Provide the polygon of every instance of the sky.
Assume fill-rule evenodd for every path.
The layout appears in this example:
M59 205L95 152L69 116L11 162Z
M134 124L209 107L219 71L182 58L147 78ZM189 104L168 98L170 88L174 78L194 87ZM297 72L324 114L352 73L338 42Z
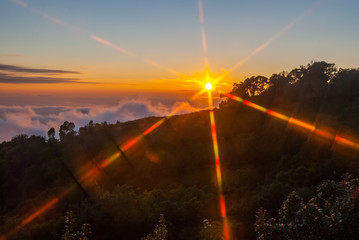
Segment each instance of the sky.
M20 133L45 135L50 126L58 129L63 121L73 121L79 127L91 120L102 122L126 121L151 115L158 116L167 115L180 104L186 101L203 87L206 67L212 80L224 73L229 74L216 85L217 90L229 91L233 83L254 75L263 75L268 77L273 73L290 70L313 61L327 61L343 68L357 68L359 61L359 18L357 14L359 0L305 0L299 1L277 0L235 0L116 0L100 1L96 0L58 1L32 0L0 0L0 141L7 140ZM205 95L187 104L180 114L205 108L207 99ZM221 101L215 96L216 104Z

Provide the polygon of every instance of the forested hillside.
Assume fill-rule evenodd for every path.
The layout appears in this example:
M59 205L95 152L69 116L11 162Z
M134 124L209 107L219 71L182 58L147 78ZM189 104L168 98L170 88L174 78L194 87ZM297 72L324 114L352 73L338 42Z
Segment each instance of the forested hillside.
M61 239L66 232L81 230L82 224L89 224L92 229L88 239L141 239L153 230L161 214L165 217L169 239L214 239L219 236L221 220L219 210L209 112L204 111L167 118L163 124L148 134L141 134L162 118L151 117L134 121L114 124L92 122L76 131L73 123L65 122L60 129L50 129L48 137L20 135L0 144L1 192L1 234L6 234L53 199L58 199L52 206L27 223L23 224L10 234L9 239ZM229 98L224 98L219 108L214 110L216 123L223 182L223 190L227 206L227 212L234 239L255 239L268 231L257 226L259 217L264 219L263 211L275 218L282 217L278 212L289 194L294 191L306 203L318 192L318 186L326 180L340 181L347 172L354 179L359 176L359 158L358 147L344 141L359 143L359 69L342 69L325 62L314 62L291 71L273 74L270 78L254 76L234 85L231 94L282 114L313 125L322 131L312 131L266 113ZM359 214L348 217L348 227L336 230L335 234L353 236L358 233L359 225L355 220ZM354 194L358 186L353 183L346 196L352 196L356 205L359 194ZM123 149L123 144L136 136L137 140L133 146ZM54 138L58 131L59 139Z

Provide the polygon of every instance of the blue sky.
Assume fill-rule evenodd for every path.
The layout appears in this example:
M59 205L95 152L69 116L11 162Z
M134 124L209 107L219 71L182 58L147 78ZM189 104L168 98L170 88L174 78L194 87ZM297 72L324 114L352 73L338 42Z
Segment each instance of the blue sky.
M55 67L59 67L107 65L112 67L116 64L135 66L146 72L151 67L130 58L101 47L90 39L88 35L96 35L124 47L129 50L158 61L187 74L202 70L203 59L197 1L166 1L162 0L124 1L25 1L29 6L60 20L85 30L82 34L67 27L59 26L39 15L9 0L0 0L0 29L3 33L0 39L0 54L25 54L27 59L1 58L1 62L37 66L47 64ZM345 67L356 67L359 35L357 28L359 21L357 14L359 7L358 1L325 0L321 1L217 1L203 0L209 62L214 71L230 67L276 33L288 23L295 21L294 27L274 41L264 50L248 62L242 71L236 70L233 76L244 77L239 73L255 74L254 69L259 73L266 74L295 67L311 60L326 60ZM300 15L311 7L313 12L296 21ZM161 77L166 74L159 72L153 72L153 77Z

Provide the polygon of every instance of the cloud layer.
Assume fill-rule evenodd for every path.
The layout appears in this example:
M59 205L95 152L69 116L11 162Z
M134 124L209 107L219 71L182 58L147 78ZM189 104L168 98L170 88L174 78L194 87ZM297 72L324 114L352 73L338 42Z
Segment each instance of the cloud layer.
M21 76L14 76L3 73L0 72L0 83L20 84L25 84L23 83L32 84L36 84L47 83L45 84L54 83L81 83L87 83L85 82L79 82L77 81L81 79L72 78L68 78L48 77L41 77Z
M11 65L0 64L0 83L15 84L47 84L52 83L50 84L57 83L89 83L87 82L78 81L81 79L75 78L61 77L57 77L58 75L67 74L75 74L77 75L82 73L80 72L55 69L39 68L29 68ZM48 77L45 75L54 75L54 77Z
M56 74L80 74L80 72L72 71L61 70L51 69L43 69L45 68L40 69L32 68L28 68L11 65L0 64L0 70L6 71L17 72L36 73Z
M123 122L149 116L164 116L168 115L181 104L181 102L177 102L171 106L166 106L160 103L155 104L151 101L140 99L142 100L131 100L121 101L118 105L111 107L105 107L97 105L86 107L43 106L0 106L0 142L9 140L19 134L36 135L47 136L47 132L52 126L57 131L64 121L69 121L74 122L77 128L85 125L91 120L100 123L106 121L109 123L115 123L117 120ZM188 112L198 111L193 106L187 105L177 114L190 113Z

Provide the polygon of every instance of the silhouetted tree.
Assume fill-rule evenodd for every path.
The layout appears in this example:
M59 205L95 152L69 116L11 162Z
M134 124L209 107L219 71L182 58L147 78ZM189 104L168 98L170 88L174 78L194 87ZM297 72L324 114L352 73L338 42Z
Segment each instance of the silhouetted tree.
M243 98L247 98L248 97L257 95L264 91L267 87L268 83L268 78L267 78L263 76L254 76L244 80L243 82L233 84L233 89L231 93L235 95L239 96Z
M55 129L54 128L50 128L48 132L48 137L49 141L53 141L55 138Z
M60 127L59 132L59 136L61 141L62 141L66 138L64 137L70 136L74 136L75 134L74 127L75 129L75 124L72 122L65 121Z

